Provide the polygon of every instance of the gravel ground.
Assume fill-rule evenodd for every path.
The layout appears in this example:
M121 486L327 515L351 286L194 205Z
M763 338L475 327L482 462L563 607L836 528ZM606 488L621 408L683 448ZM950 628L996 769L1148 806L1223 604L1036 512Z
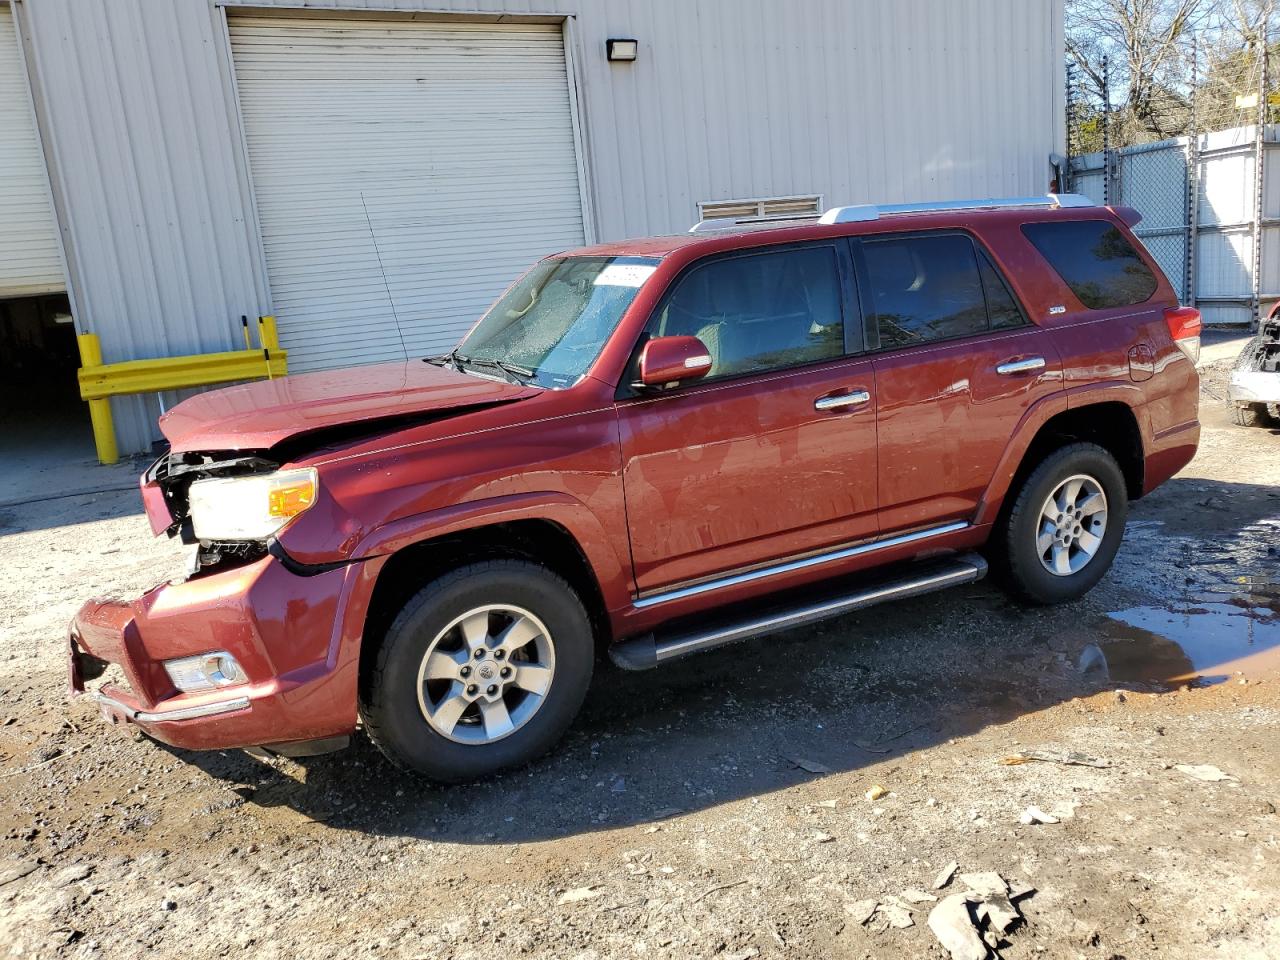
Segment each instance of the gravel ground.
M1280 523L1280 431L1236 429L1208 393L1201 453L1183 474L1134 508L1128 537L1112 574L1084 601L1053 609L1024 608L989 583L890 606L633 676L602 666L584 713L558 751L529 768L472 787L436 788L394 771L362 738L342 753L303 761L259 761L239 752L189 754L108 730L87 700L64 699L63 627L84 597L142 589L180 569L179 550L150 536L134 492L69 497L0 509L0 950L21 957L384 957L683 958L947 956L928 926L932 900L1007 883L1018 916L984 921L1003 958L1280 958ZM1083 754L1092 766L1022 758L1034 752ZM957 876L933 889L953 861Z

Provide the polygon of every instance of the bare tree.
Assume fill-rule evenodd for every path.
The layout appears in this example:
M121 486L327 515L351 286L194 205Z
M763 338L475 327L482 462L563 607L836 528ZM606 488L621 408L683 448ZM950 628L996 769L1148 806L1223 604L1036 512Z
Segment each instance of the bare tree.
M1234 42L1246 49L1257 49L1267 44L1269 28L1274 29L1269 22L1272 18L1275 5L1274 0L1232 0L1229 4L1224 5L1221 9L1220 15L1223 37L1227 42Z
M1273 65L1280 50L1280 38L1275 34L1274 0L1232 0L1222 6L1219 20L1204 46L1202 78L1198 89L1201 119L1209 130L1254 123L1258 115L1257 98L1264 75L1263 59L1270 54Z
M1185 123L1185 105L1189 89L1188 40L1210 26L1218 14L1224 0L1067 0L1067 52L1079 67L1092 94L1100 101L1103 95L1103 58L1110 66L1110 86L1112 103L1148 135L1157 139L1180 132ZM1248 5L1255 0L1231 0Z

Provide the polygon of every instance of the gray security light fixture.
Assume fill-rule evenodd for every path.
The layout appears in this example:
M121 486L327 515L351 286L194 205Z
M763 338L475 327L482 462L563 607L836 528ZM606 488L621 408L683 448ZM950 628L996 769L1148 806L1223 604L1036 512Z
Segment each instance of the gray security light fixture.
M608 39L606 43L607 53L607 59L611 62L634 62L638 56L638 41L634 39Z

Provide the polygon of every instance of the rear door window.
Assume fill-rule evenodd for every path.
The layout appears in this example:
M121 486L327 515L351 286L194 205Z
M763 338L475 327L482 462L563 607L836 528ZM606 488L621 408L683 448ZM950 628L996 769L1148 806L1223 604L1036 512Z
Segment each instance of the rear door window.
M650 336L690 335L700 338L714 361L708 376L734 376L784 368L842 356L845 352L843 300L837 249L829 244L717 259L692 269L680 282L674 293L650 323Z
M1134 305L1147 301L1156 291L1159 282L1135 248L1113 224L1104 220L1082 220L1023 224L1022 232L1088 309L1101 309Z
M951 339L984 332L990 327L977 256L972 240L964 234L924 234L862 241L862 256L866 277L866 307L874 316L881 348L890 349L929 341Z

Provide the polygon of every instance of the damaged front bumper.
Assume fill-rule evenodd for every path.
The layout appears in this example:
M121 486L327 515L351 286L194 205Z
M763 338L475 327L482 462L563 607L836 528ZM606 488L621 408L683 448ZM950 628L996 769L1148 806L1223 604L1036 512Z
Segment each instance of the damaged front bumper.
M105 719L115 724L119 718L146 726L150 724L211 717L252 708L249 697L240 696L224 700L215 700L205 703L153 711L141 710L104 693L98 693L97 701Z
M78 695L111 664L118 666L122 680L104 683L95 696L104 719L113 724L133 724L156 739L180 748L205 749L264 746L286 752L313 741L339 742L356 727L356 688L359 642L377 564L357 563L302 576L271 555L243 566L159 586L134 600L92 600L83 606L70 625L68 641L69 687ZM164 667L165 662L215 651L228 651L243 668L246 682L194 694L177 690Z

